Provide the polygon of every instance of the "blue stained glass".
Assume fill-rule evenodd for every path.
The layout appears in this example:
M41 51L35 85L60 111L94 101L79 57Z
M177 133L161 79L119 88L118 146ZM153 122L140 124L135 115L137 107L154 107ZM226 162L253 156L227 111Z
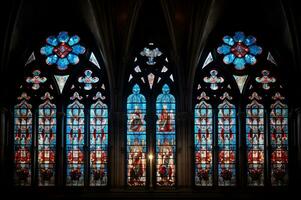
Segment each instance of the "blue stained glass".
M52 98L53 99L47 91L44 96L40 99L46 100L39 106L38 127L38 162L39 186L51 186L55 185L55 168L56 146L56 106L50 102Z
M252 65L256 63L256 59L255 56L254 56L250 54L246 54L245 59L246 62Z
M99 97L96 103L92 104L90 108L90 186L106 186L108 182L108 106L101 101L101 94L97 93L96 97Z
M236 32L233 38L235 42L243 42L245 38L245 34L242 32Z
M245 44L249 46L254 44L256 42L256 38L253 36L248 36L247 38L246 36L245 43Z
M235 64L235 68L239 70L245 69L244 68L244 66L246 63L245 59L241 58L236 58L233 63Z
M73 64L77 64L79 61L79 57L78 56L71 53L67 55L69 56L67 57L70 63Z
M195 105L194 120L194 134L195 156L195 186L211 186L213 178L213 164L212 166L213 159L212 154L213 156L212 147L213 137L212 130L213 132L212 115L212 105L208 104L203 100Z
M15 173L14 175L15 185L30 186L32 180L31 165L32 159L31 155L32 141L32 111L31 113L32 106L28 102L29 98L25 92L19 98L21 102L14 107L14 161Z
M62 58L60 58L57 63L59 69L62 70L66 69L69 63L68 59L66 58L60 59Z
M254 55L261 54L262 52L262 48L256 45L253 45L249 47L250 53Z
M144 119L146 112L146 100L144 96L140 92L140 88L138 84L135 84L132 89L132 94L129 95L127 99L127 184L130 186L146 186L146 155L147 151L146 144L146 123Z
M73 36L72 36L68 42L68 44L72 46L76 44L80 41L80 37L76 35L75 35Z
M175 186L175 157L176 153L175 116L175 98L170 92L169 86L166 83L162 88L162 94L158 95L156 102L156 111L158 119L157 121L156 142L156 184L159 186Z
M46 63L49 65L51 65L57 62L58 58L58 56L56 55L52 55L48 57L47 56Z
M217 52L220 54L224 55L223 61L225 64L229 64L233 63L235 67L235 69L240 70L241 70L245 69L245 65L248 64L253 65L257 62L255 56L261 54L262 52L262 48L256 45L255 46L256 40L257 39L253 36L249 36L245 37L245 34L242 32L235 32L235 34L233 38L229 36L224 36L223 41L226 44L223 44L217 48Z
M234 54L230 54L226 55L223 59L224 63L228 64L232 63L235 58Z
M218 53L222 54L226 54L230 53L230 46L226 45L222 44L224 45L221 45L220 48L219 46L217 50L218 52Z
M219 173L218 184L221 186L232 186L236 184L236 170L235 166L236 162L236 110L234 105L230 104L228 100L225 99L218 107L218 144L219 148L218 159L218 175Z
M67 115L66 134L66 146L67 168L67 177L66 184L70 186L83 186L84 184L84 139L85 123L84 106L76 98L73 103L69 104L66 111Z
M58 38L59 42L67 42L69 39L68 33L66 32L60 32L57 38Z
M54 47L47 45L43 47L42 47L40 51L42 55L43 54L47 56L51 54L52 54L53 49Z
M234 41L232 37L228 36L224 36L223 39L224 43L225 43L231 46L234 45Z
M46 41L47 43L53 46L57 46L58 45L58 41L56 37L52 36L51 36L47 38Z
M78 55L79 54L83 54L85 52L85 48L82 46L78 44L79 45L76 45L72 47L72 51L73 53Z
M46 56L46 63L49 65L57 64L57 68L60 70L64 70L67 69L69 64L73 64L74 65L78 63L80 58L76 55L82 54L85 52L85 48L79 44L78 44L80 40L80 37L76 35L69 37L68 33L66 32L60 32L57 37L53 36L49 36L46 40L47 44L40 49L40 53Z

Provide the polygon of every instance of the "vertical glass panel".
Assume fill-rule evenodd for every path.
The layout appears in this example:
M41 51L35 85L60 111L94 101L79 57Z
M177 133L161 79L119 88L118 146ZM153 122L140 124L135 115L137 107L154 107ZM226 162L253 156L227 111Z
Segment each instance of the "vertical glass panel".
M251 103L246 106L246 141L247 145L248 173L248 185L257 186L264 186L264 108L262 104L258 103L258 100L262 100L255 91L250 98Z
M96 100L97 98L97 102L91 105L90 112L90 186L106 186L108 182L108 124L108 109L107 105L102 102L103 97L101 95L99 91L96 96L92 99Z
M169 86L166 83L162 88L162 94L158 95L156 102L156 111L158 119L156 125L156 184L159 186L175 186L175 156L176 151L175 118L175 98L170 92Z
M76 186L84 186L84 131L85 126L84 121L85 117L84 112L84 105L79 102L78 99L81 99L77 92L74 95L75 98L72 98L73 101L74 102L68 105L66 115L67 113L66 136L67 170L67 185Z
M31 185L31 161L32 163L31 156L32 134L32 111L31 113L32 106L27 101L31 98L24 93L18 98L21 102L14 107L14 151L15 157L14 155L15 165L15 184L18 185L27 186Z
M198 186L212 186L212 175L213 171L212 160L212 143L213 139L212 134L212 105L208 104L203 100L195 105L194 122L195 126L194 127L194 133L195 155L195 184Z
M223 97L223 102L218 107L218 144L219 148L218 157L218 184L221 186L232 186L236 184L236 170L235 166L236 162L236 111L235 106L230 103L226 98L232 99L226 92Z
M55 172L56 138L56 106L49 101L53 99L47 91L42 99L45 102L39 105L38 120L38 175L39 185L44 186L49 186L55 184Z
M144 119L146 112L146 101L144 96L140 93L140 89L139 85L135 84L132 89L132 93L127 99L127 184L130 186L146 186L146 154L147 150L146 143L146 123Z
M284 98L279 93L275 93L277 94L272 98L275 100L275 103L271 105L270 122L270 132L272 152L271 155L271 168L272 172L271 176L272 180L272 185L277 186L287 185L288 181L288 109L287 105L281 102Z

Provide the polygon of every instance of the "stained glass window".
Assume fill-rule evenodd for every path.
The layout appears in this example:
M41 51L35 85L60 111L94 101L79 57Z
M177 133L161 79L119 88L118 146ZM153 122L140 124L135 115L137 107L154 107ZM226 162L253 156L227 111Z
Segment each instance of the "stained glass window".
M132 91L132 94L129 95L127 99L127 184L130 186L146 186L146 155L147 151L146 140L146 124L145 120L146 108L146 100L144 96L140 92L140 88L138 84L134 84Z
M32 105L28 103L28 102L31 97L27 96L27 93L22 93L22 95L17 99L21 102L14 107L14 149L15 157L14 155L15 165L15 185L21 185L26 186L31 184L32 178L31 180L32 175L31 171L32 163L31 147L32 143Z
M218 184L221 186L231 186L236 184L236 166L235 168L236 162L236 109L234 105L229 102L232 99L226 91L222 97L221 96L222 103L218 105L218 145L219 149L218 156Z
M94 98L93 96L93 100L97 102L91 105L90 112L90 186L103 186L107 185L108 177L108 109L107 105L103 103L104 98L99 91Z
M284 102L285 98L281 96L281 93L276 93L272 98L275 102L271 105L270 120L270 135L272 152L271 153L271 169L272 185L280 186L283 185L287 185L288 181L288 107Z
M255 91L249 98L251 102L246 107L246 139L247 149L248 171L248 184L254 186L263 185L264 183L264 139L265 139L264 132L264 106L258 102L262 99Z
M53 98L47 91L41 99L45 102L39 105L38 128L38 165L39 181L39 185L45 186L48 185L55 185L55 169L56 147L56 106L50 102Z
M194 114L194 133L195 155L195 184L198 186L208 186L212 185L213 177L213 164L212 166L213 158L212 153L213 135L213 125L212 121L213 117L212 108L211 104L210 104L205 101L210 99L209 98L204 91L198 98L199 102L195 107Z
M70 99L74 102L68 105L66 112L67 123L66 124L66 145L67 167L67 185L78 186L84 186L84 146L85 122L84 105L79 102L82 98L76 91Z
M159 186L173 186L175 183L175 162L176 150L175 117L175 100L174 96L170 92L170 88L166 83L162 88L162 94L158 95L156 102L156 112L158 118L156 128L156 184Z

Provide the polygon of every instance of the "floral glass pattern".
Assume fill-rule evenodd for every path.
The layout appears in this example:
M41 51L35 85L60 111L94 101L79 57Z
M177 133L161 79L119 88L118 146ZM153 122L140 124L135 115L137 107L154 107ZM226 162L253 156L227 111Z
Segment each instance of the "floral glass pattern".
M105 99L99 91L94 98L93 96L93 100L97 102L91 105L90 110L90 185L95 186L106 186L108 181L108 123L108 106L102 101Z
M262 186L264 183L264 149L265 151L264 144L264 106L258 102L262 99L255 91L249 98L251 102L246 107L246 138L247 148L248 170L248 185L257 186Z
M262 77L256 77L256 82L257 82L262 84L262 88L265 90L269 90L270 89L270 85L271 83L275 83L276 81L277 80L273 77L271 77L269 76L270 72L267 70L262 70Z
M195 105L194 116L194 133L195 155L195 186L212 186L213 165L212 164L213 160L212 153L213 135L212 133L213 129L213 125L212 121L213 119L212 106L207 102L209 99L205 92L202 92L200 96L198 97L199 103Z
M66 134L66 139L67 173L67 185L76 186L84 186L84 136L85 124L84 105L79 102L82 98L76 91L73 96L70 98L73 102L69 104L66 111L67 115Z
M32 105L28 103L30 98L26 93L22 93L22 95L17 99L21 102L14 107L14 149L15 157L14 155L15 167L15 185L29 186L31 183L31 165L32 159L31 155L32 135Z
M50 102L54 98L47 91L41 99L45 102L39 105L38 126L38 165L39 181L39 185L44 186L49 186L55 184L55 172L56 138L56 106Z
M67 32L61 32L56 36L49 36L46 40L47 44L40 49L41 54L46 56L46 62L49 66L50 65L56 64L59 70L63 70L67 69L69 64L73 64L74 65L78 63L79 61L79 56L77 55L84 54L86 50L83 46L79 44L80 38L78 35L74 35L70 37Z
M240 70L246 69L245 68L245 64L255 65L257 61L256 56L262 53L262 48L259 46L254 43L256 43L256 39L255 37L250 35L246 37L244 33L242 32L235 32L234 36L232 37L227 35L223 37L223 40L224 44L217 48L217 52L220 54L224 55L223 61L225 64L229 64L233 63L235 67L235 69Z
M146 155L147 151L146 142L146 123L144 118L146 113L146 100L144 96L140 92L140 88L138 84L135 84L132 89L132 94L129 95L127 99L127 184L130 186L146 186Z
M87 90L91 90L92 88L92 84L96 83L100 80L99 79L98 77L92 77L92 73L94 73L90 70L85 70L84 74L86 75L82 77L80 77L78 78L78 82L80 83L84 83L84 89Z
M176 102L174 96L170 92L170 88L166 83L162 88L162 94L159 94L156 101L156 113L158 118L156 128L156 160L156 184L159 186L175 186L175 165L176 147L175 110L175 104Z
M270 128L271 132L270 134L272 151L271 156L271 171L272 169L271 179L272 185L277 186L287 185L288 181L288 109L287 105L283 102L285 99L280 93L276 93L272 98L275 103L271 105L270 120Z
M218 157L218 184L221 186L231 186L236 185L236 167L235 169L236 160L236 107L228 101L233 100L226 91L220 99L224 102L218 105L218 144L219 148Z
M41 71L39 70L35 70L32 72L33 76L34 77L28 77L26 78L26 82L29 83L33 84L32 87L33 90L38 90L40 88L40 84L46 82L47 78L45 77L40 77Z
M217 90L219 88L218 85L219 84L224 82L224 81L223 77L219 77L217 76L218 72L215 70L211 70L210 73L210 77L204 77L204 79L203 79L205 83L209 83L210 84L210 88L213 90Z

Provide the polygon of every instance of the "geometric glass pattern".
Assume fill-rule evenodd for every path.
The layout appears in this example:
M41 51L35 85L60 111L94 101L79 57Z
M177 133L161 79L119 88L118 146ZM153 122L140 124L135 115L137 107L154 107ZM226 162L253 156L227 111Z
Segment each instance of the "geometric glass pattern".
M45 101L39 105L38 126L38 163L39 185L44 186L49 186L55 184L55 172L56 138L56 106L50 102L53 98L47 91L41 99Z
M146 123L144 118L146 113L146 100L144 96L140 92L140 88L138 84L135 84L132 89L132 94L129 95L127 99L127 184L130 186L146 186L146 155L147 151L146 142Z
M17 98L21 102L14 107L14 150L15 172L15 184L18 185L27 186L31 185L31 168L32 158L31 154L32 136L32 105L27 102L30 98L26 93L22 93L21 97Z
M97 102L91 105L90 110L90 186L106 186L108 178L108 142L108 106L101 101L105 99L99 91L94 98L93 96L93 100Z
M66 114L67 119L66 128L66 145L67 167L67 185L74 186L84 186L84 136L85 126L84 119L85 121L84 109L84 105L79 102L82 98L76 91L73 96L70 98L73 102L67 106Z
M262 99L255 91L250 98L251 103L246 106L246 136L248 167L248 185L255 186L262 186L264 183L264 109L263 105L257 102Z
M246 69L245 68L245 64L255 65L257 61L255 56L261 54L263 49L259 46L255 45L256 41L255 37L250 35L246 37L244 33L242 32L235 32L235 35L232 37L228 36L228 35L223 37L223 40L224 44L217 48L217 52L224 55L223 61L225 64L229 64L233 63L235 67L235 69L240 70Z
M176 150L175 117L175 98L170 92L169 86L166 83L162 88L162 94L159 94L156 101L156 113L158 118L156 128L156 173L156 185L161 186L175 186L175 162Z
M236 167L235 169L236 161L236 110L235 106L228 101L232 99L226 91L220 99L224 101L218 105L218 145L219 149L218 156L218 184L221 186L231 186L236 185Z
M272 97L275 103L271 105L270 120L270 129L271 149L272 147L271 156L271 179L272 185L278 186L287 185L288 181L288 109L287 105L281 101L285 99L279 94L281 93L277 93Z
M78 55L83 54L86 50L84 47L79 44L80 38L79 36L75 35L71 37L70 38L67 32L60 32L57 37L53 36L49 36L46 40L47 44L40 49L40 53L46 56L46 62L49 66L50 65L56 64L59 70L63 70L67 69L69 64L73 64L74 65L78 63L79 59Z
M211 186L212 184L213 165L212 164L213 159L212 155L213 133L212 135L213 127L212 121L213 119L212 110L212 106L205 101L209 99L205 92L202 92L201 96L197 99L201 101L195 106L194 117L194 134L195 156L195 186Z

